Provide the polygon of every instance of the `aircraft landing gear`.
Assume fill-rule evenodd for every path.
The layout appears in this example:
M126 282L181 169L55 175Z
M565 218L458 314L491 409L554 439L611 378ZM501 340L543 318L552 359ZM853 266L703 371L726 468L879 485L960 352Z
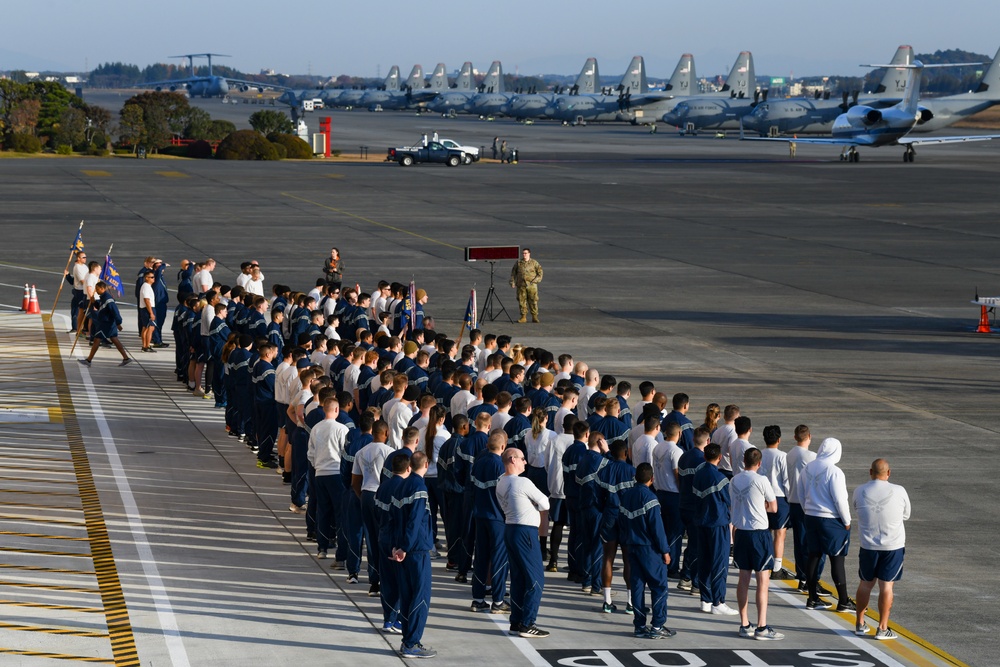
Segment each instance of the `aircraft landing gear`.
M649 133L654 134L657 132L657 126L655 123L650 125Z
M916 152L912 145L907 145L906 149L903 156L903 161L911 163L915 161L915 156Z
M860 155L855 146L851 146L841 151L840 158L841 161L856 162L860 162Z

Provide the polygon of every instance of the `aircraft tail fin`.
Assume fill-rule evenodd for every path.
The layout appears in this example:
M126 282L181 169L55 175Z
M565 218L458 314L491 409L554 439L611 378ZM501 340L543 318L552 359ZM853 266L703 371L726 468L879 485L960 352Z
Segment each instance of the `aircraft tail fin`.
M413 65L413 67L405 83L405 88L412 90L418 90L423 89L425 84L423 70L420 64Z
M877 94L884 94L889 97L902 97L905 93L906 78L905 74L901 76L900 70L888 68L885 73L879 85L874 92ZM908 45L900 45L890 63L891 65L907 65L912 64L914 59L913 48Z
M429 86L430 89L436 91L443 91L448 89L448 81L445 64L443 63L438 63L430 79Z
M680 95L688 95L693 94L696 79L694 59L692 54L688 53L682 55L665 89Z
M644 64L643 56L635 56L631 61L619 84L619 92L623 93L627 91L633 94L646 93L648 89Z
M750 97L756 88L756 82L752 54L748 51L742 51L737 58L722 90L729 92L732 97Z
M455 89L461 91L471 91L474 87L474 83L472 71L472 62L466 61L463 65L455 82Z
M493 61L482 83L483 91L489 93L501 93L505 92L501 61Z
M596 58L588 58L576 80L574 88L578 94L594 94L598 92L599 88L599 77L598 66Z
M383 83L384 89L388 91L398 91L400 88L400 74L399 67L394 65L391 68Z
M990 99L1000 99L1000 50L998 50L992 62L989 66L984 75L975 92L979 94L983 94Z

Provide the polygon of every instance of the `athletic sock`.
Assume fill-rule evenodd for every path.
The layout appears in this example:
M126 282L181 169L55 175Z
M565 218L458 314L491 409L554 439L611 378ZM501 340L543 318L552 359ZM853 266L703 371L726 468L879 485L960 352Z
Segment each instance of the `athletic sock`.
M611 586L606 586L603 591L605 604L611 605L612 600L612 595Z
M774 561L773 571L778 571L782 569L782 559L780 558L775 558Z

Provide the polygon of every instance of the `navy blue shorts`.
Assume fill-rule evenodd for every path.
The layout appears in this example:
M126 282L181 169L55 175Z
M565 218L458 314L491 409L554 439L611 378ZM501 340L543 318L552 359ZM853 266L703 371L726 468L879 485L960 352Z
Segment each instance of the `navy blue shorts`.
M568 513L565 499L561 498L550 498L549 519L554 523L560 523L564 525L568 523Z
M902 577L905 548L888 551L877 551L861 548L859 555L859 578L863 581L869 582L877 579L886 582L899 581Z
M777 513L768 513L768 522L770 530L780 530L788 527L790 519L790 511L788 503L785 497L776 497L777 507Z
M138 322L140 331L150 326L155 326L150 317L148 310L144 308L138 309Z
M737 529L734 536L733 555L734 562L738 569L759 572L769 571L773 569L773 542L769 530L743 530Z
M847 555L850 542L850 532L839 519L810 516L805 515L807 548L809 554L823 554L833 557Z

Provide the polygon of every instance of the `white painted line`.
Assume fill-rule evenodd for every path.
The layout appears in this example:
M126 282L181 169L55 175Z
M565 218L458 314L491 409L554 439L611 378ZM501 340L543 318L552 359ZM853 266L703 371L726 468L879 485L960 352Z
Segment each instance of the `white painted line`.
M29 267L13 264L2 262L0 262L0 267L14 268L26 271L42 273L53 275L62 275L61 272L41 269ZM23 289L23 286L20 287Z
M176 667L191 667L167 593L161 578L144 529L137 505L117 450L116 444L104 415L89 373L89 369L81 368L81 376L94 417L99 429L106 453L123 503L123 507L133 539L154 604L172 665Z
M825 610L807 610L804 605L802 596L785 593L777 593L781 598L792 606L800 609L821 624L830 629L853 645L882 661L891 667L907 667L874 646L875 640L870 637L864 638L856 636L853 630L844 628L834 615Z
M550 663L541 656L530 643L528 639L512 636L506 631L509 627L509 615L490 614L491 618L504 634L525 657L533 667L552 667Z
M0 283L0 286L7 287L15 288L23 291L25 285L10 284L4 283ZM36 292L47 292L48 290L36 287Z

